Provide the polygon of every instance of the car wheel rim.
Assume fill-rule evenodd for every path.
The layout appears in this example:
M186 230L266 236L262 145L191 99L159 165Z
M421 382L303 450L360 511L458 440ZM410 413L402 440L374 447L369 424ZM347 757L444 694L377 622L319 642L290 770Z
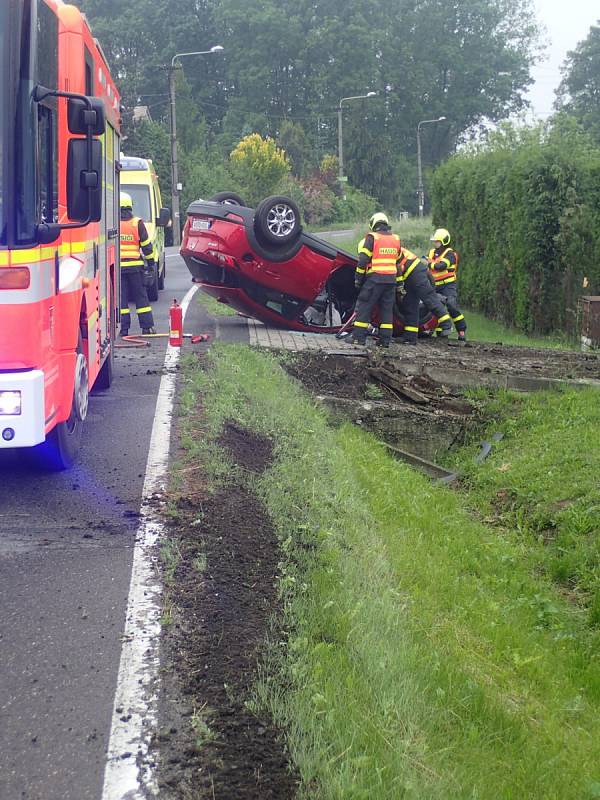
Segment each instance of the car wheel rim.
M290 234L294 229L296 224L296 216L294 210L289 206L285 204L277 204L270 209L267 218L266 224L270 233L279 238L284 238Z

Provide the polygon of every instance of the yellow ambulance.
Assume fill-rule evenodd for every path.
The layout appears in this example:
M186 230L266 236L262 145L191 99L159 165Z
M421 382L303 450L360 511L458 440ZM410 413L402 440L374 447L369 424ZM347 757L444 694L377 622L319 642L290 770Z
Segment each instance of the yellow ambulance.
M170 223L170 209L162 207L160 190L157 175L151 160L138 157L121 155L120 189L130 195L132 199L134 216L139 217L144 220L150 238L153 242L155 263L156 265L154 283L147 288L149 299L153 301L158 299L158 290L164 288L166 269L164 228Z

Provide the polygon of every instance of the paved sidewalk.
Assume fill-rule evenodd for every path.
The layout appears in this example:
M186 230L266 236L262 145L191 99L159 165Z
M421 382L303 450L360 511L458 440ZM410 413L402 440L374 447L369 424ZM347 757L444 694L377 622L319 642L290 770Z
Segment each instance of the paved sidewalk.
M284 330L267 326L260 322L253 319L247 319L248 325L250 344L269 349L281 349L295 351L319 351L327 354L338 353L348 354L352 353L360 354L365 352L365 347L347 343L347 341L336 339L335 334L317 333L307 333Z

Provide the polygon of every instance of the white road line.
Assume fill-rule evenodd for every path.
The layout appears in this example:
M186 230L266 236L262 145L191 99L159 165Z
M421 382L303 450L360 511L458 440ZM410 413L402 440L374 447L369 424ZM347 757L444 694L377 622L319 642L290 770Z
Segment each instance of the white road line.
M164 363L165 370L159 388L143 487L139 526L136 537L125 625L104 779L102 800L136 800L158 795L154 772L155 764L149 752L151 737L156 730L161 602L161 586L155 563L155 546L164 528L152 498L164 489L169 459L170 434L176 385L176 368L181 350L168 345ZM193 285L186 294L181 304L184 318L189 304L198 287Z

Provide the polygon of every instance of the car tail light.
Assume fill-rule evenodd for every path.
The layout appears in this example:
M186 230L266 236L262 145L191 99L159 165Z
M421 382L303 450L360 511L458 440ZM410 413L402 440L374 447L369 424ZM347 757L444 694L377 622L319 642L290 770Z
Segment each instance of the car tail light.
M0 393L0 416L16 416L21 414L21 391L3 390Z
M27 289L30 285L30 270L26 267L12 268L0 268L0 290L4 289L8 290L21 289Z
M225 254L215 250L208 250L207 254L219 262L220 264L229 266L235 268L239 267L238 266L236 261L231 255Z

